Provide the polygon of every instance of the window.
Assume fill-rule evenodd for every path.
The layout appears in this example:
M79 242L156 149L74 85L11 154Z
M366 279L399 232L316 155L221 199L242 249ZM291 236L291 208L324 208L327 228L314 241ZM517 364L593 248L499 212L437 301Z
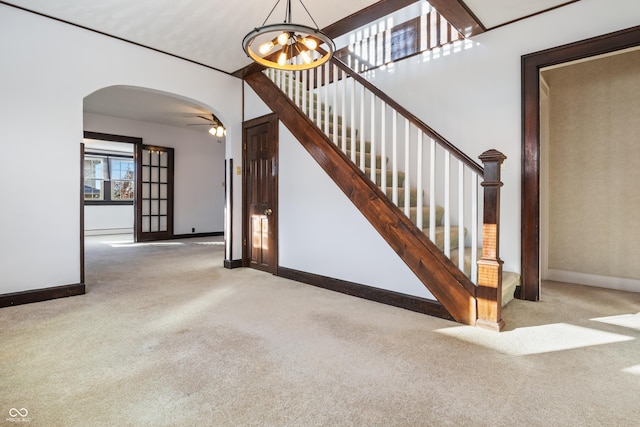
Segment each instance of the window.
M110 166L111 190L111 200L133 200L134 196L134 164L132 159L127 159L109 158Z
M88 202L94 202L107 204L111 204L123 202L127 204L132 203L134 199L135 177L135 168L132 156L106 155L91 153L85 154L84 167L84 199Z

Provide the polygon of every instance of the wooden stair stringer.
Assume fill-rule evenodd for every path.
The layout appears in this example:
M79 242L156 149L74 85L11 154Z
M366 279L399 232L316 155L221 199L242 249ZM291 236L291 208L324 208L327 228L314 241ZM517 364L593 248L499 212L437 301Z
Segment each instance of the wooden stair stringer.
M477 316L476 309L475 286L422 232L402 211L389 200L386 196L311 120L262 73L255 73L245 76L245 80L278 117L317 162L419 279L449 314L458 322L475 326Z

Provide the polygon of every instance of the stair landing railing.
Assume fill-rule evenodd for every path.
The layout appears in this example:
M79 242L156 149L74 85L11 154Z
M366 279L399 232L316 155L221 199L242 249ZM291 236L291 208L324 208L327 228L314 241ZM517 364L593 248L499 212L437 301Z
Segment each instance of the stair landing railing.
M493 149L480 156L484 167L474 161L419 119L341 61L335 58L318 68L304 71L285 71L270 69L263 71L366 175L381 189L475 285L478 304L478 323L492 329L501 328L501 304L502 262L499 257L499 217L500 165L506 157Z

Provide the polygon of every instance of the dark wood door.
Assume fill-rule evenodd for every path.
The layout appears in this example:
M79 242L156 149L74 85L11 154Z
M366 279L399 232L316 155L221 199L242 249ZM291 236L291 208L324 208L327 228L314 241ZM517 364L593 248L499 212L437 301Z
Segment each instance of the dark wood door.
M136 151L137 191L135 200L136 208L136 241L146 241L170 239L173 235L173 200L174 162L173 158L174 150L170 148L137 144Z
M244 149L244 192L245 198L244 241L243 261L246 266L277 274L277 121L274 114L246 122L243 127Z

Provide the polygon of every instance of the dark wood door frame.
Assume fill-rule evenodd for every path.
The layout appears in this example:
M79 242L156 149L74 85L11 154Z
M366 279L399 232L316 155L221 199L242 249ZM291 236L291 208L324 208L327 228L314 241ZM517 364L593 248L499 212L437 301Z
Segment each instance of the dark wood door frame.
M270 127L270 140L269 144L270 156L272 160L272 174L271 191L269 197L273 213L269 216L270 228L270 252L269 250L270 259L268 271L276 275L278 274L278 236L277 232L278 228L278 178L277 170L278 160L278 119L277 114L273 113L243 122L243 130L242 187L243 200L242 207L242 237L243 241L242 260L243 266L250 266L250 255L248 252L248 244L250 240L248 223L249 219L249 211L248 207L249 203L248 178L249 172L247 150L247 130L254 127L268 124Z
M540 293L540 125L539 107L540 103L540 72L543 68L633 47L640 45L640 25L628 29L534 53L523 56L521 60L522 69L522 163L521 210L521 264L522 268L521 285L516 294L519 298L535 301L539 299Z

